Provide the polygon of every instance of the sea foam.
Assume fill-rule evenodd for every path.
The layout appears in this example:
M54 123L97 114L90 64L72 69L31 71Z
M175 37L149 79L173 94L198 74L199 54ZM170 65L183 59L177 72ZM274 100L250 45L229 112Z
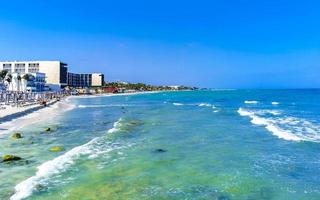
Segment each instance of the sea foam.
M100 137L97 137L85 144L74 148L64 154L44 163L37 167L37 171L35 175L21 182L15 186L15 193L10 198L10 200L21 200L26 198L30 196L36 190L37 186L44 184L49 180L52 176L62 172L72 165L76 159L82 155L89 155L89 158L93 158L96 156L93 154L101 154L100 150L102 149L103 152L107 152L113 150L112 148L106 149L107 148L96 149L95 146L99 144ZM120 124L122 120L121 117L116 123L115 121L113 128L109 129L107 133L114 133L119 130Z
M266 110L250 110L239 108L238 113L242 116L246 116L251 118L251 123L263 126L270 132L274 135L282 139L294 141L303 141L320 142L320 132L318 131L320 127L319 125L316 125L304 119L294 118L296 117L280 116L280 111Z
M201 103L197 106L204 107L212 107L212 104L208 103Z
M257 104L258 102L259 101L255 101L247 100L243 102L246 104Z

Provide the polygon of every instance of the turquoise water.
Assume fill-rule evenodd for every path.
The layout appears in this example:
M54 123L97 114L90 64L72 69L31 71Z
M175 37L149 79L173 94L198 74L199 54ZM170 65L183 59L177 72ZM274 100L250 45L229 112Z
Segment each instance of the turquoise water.
M19 131L23 133L24 138L20 140L11 140L8 134L0 137L0 154L15 154L21 156L24 160L13 163L0 163L0 199L53 199L93 199L220 199L237 199L241 200L258 199L300 199L304 200L320 199L320 90L219 90L213 91L171 92L122 96L71 99L76 108L52 120L28 126ZM63 152L50 152L48 148L57 146L64 148ZM47 126L53 130L48 133L43 131Z

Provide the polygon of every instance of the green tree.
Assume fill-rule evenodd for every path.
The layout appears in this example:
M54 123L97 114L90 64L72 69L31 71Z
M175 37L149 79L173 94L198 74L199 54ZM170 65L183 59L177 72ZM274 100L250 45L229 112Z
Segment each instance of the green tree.
M2 81L4 81L6 76L8 73L8 71L6 70L1 70L0 73L0 81L4 82Z
M6 81L10 84L12 80L12 75L11 74L7 74L5 78L5 82Z

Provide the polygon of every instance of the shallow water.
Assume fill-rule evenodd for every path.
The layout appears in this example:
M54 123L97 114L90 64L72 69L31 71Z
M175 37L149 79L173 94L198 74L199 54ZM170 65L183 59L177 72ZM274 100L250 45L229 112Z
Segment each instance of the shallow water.
M17 154L23 158L22 162L0 164L0 199L90 199L237 199L241 200L258 199L320 199L320 90L222 90L217 91L171 92L122 96L72 99L77 108L44 123L36 124L17 130L23 133L24 138L20 140L11 140L8 135L0 137L0 154ZM53 153L47 149L56 146L63 147L65 151ZM48 133L42 130L47 127L51 127L52 131Z

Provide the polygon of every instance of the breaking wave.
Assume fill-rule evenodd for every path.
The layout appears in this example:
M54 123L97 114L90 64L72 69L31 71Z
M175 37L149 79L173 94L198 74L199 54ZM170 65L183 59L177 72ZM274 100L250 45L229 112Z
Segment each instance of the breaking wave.
M294 141L303 141L320 142L320 126L306 120L294 117L290 117L281 115L281 112L273 110L250 110L239 108L238 112L241 116L245 116L251 118L251 123L254 124L263 126L270 132L274 135L282 139Z
M178 106L183 106L185 104L179 103L173 103L173 105Z
M257 101L253 101L247 100L243 102L246 104L257 104L259 102Z
M21 182L15 186L15 193L10 198L10 200L21 200L29 197L32 193L36 191L39 186L48 184L51 177L64 171L73 164L75 160L81 156L86 155L90 158L94 158L103 153L109 152L118 149L128 147L131 145L123 146L106 141L102 141L104 137L97 137L85 144L74 148L64 154L44 163L37 167L37 171L35 175ZM115 121L113 128L109 129L107 133L114 133L120 130L119 127L122 120L121 117L116 123Z
M208 103L201 103L197 106L202 107L210 107L215 110L213 111L216 113L219 111L215 109L217 109L215 105Z
M211 107L213 106L209 103L201 103L197 106L204 107Z
M209 103L192 103L188 104L178 103L173 103L173 105L178 106L193 106L204 107L208 107L213 109L215 113L220 112L216 109L218 108L214 105Z

